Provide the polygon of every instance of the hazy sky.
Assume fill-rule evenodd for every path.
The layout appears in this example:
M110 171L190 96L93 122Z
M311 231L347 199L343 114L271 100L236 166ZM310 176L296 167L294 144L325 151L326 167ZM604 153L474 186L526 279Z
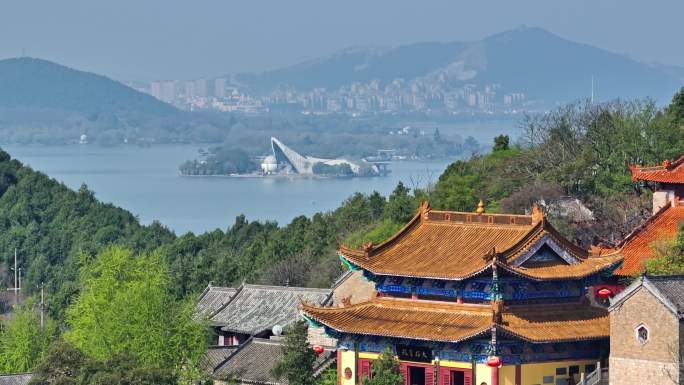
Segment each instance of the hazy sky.
M245 0L241 1L211 0L1 0L0 5L0 58L20 56L23 50L28 56L44 58L81 69L100 73L122 80L143 80L208 76L241 71L260 71L332 53L342 48L358 45L395 45L428 40L473 40L524 24L541 27L569 39L601 47L645 61L653 61L684 66L684 26L681 21L684 14L684 1L680 0L408 0Z

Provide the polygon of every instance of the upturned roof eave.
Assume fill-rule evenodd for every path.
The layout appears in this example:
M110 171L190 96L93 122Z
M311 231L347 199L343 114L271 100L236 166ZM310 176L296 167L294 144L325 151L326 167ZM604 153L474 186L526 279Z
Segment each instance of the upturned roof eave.
M599 274L607 270L619 268L617 265L621 264L625 261L621 257L619 260L608 262L599 269L589 270L582 274L550 276L550 277L532 274L533 272L517 267L515 267L497 262L497 266L510 273L524 278L536 281L553 281L573 279L582 279L597 274ZM584 260L580 263L587 263L587 260ZM567 265L571 267L575 265Z
M426 337L411 336L397 333L359 331L344 329L332 325L328 322L306 310L307 307L314 308L303 304L301 311L308 317L318 323L341 333L366 336L377 336L389 338L399 338L420 341L432 341L454 343L462 342L490 332L493 327L496 327L497 332L501 332L525 341L536 344L565 342L576 341L583 341L600 340L609 338L609 333L597 335L598 334L583 336L572 336L556 338L533 338L516 331L514 327L507 326L505 320L501 323L497 323L491 322L474 332L457 339ZM344 309L364 306L362 304L358 304Z
M413 278L442 280L449 281L462 281L474 277L483 273L491 268L493 264L512 274L535 281L553 281L571 279L582 279L602 272L610 269L614 269L616 265L623 263L623 258L615 261L609 261L599 269L589 270L582 274L553 276L549 277L537 275L530 271L508 265L497 261L487 262L483 267L461 275L435 275L425 274L421 275L398 271L386 271L378 270L352 260L345 255L341 254L340 257L346 259L349 263L369 272L377 276ZM587 259L583 259L580 263L587 263ZM617 255L619 252L611 253Z
M629 165L631 176L633 181L640 181L660 183L680 184L684 184L684 180L678 180L674 181L669 179L664 179L666 176L656 175L649 175L647 174L660 173L665 173L666 175L672 173L677 172L680 167L684 167L684 155L681 155L680 157L671 162L666 167L665 163L653 166L649 166Z
M478 336L490 331L491 329L491 325L476 332L459 339L450 339L446 338L442 339L436 338L426 338L396 334L384 333L379 331L375 332L351 331L343 330L328 323L302 308L302 312L308 317L322 325L341 333L358 335L369 336L377 336L391 338L399 338L420 341L433 341L453 343L458 343Z
M340 250L339 253L341 258L343 258L348 262L356 267L369 272L377 276L395 277L414 278L429 279L453 281L460 281L474 277L488 270L492 266L492 262L487 262L483 267L461 275L429 275L431 274L421 275L406 272L388 271L383 271L369 267L361 261L354 260Z
M609 333L604 335L596 336L577 337L557 338L548 338L543 340L527 337L520 333L515 332L509 328L503 325L497 324L497 333L500 332L527 342L535 344L554 343L585 341L600 340L605 339L609 339L610 337Z

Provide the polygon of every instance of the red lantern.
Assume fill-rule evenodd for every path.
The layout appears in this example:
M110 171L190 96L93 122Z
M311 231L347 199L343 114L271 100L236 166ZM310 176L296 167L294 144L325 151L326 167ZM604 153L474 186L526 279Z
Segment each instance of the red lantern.
M324 348L323 347L319 345L315 345L313 348L313 351L317 354L319 355L323 353L324 352Z
M607 288L603 287L605 288L602 288L597 291L597 295L602 299L606 299L611 297L613 296L613 292L611 289Z
M496 356L490 356L487 361L487 366L492 367L499 367L502 365L502 361L500 357Z

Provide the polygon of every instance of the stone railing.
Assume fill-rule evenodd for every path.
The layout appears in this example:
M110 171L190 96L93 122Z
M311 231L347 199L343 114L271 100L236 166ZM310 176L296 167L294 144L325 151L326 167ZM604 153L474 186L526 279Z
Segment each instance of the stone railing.
M608 385L609 381L608 382L609 375L608 368L601 367L600 362L598 362L596 368L593 372L587 374L583 373L580 376L580 380L576 385Z

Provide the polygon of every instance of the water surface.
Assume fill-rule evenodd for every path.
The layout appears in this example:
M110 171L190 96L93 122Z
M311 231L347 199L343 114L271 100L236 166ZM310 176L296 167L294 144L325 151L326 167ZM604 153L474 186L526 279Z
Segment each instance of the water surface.
M450 162L446 160L437 162L409 161L395 162L391 165L392 173L386 177L340 179L192 177L179 177L177 167L184 160L196 157L197 145L162 145L145 148L126 146L108 148L88 145L58 146L25 146L11 145L2 147L13 157L75 189L85 182L99 200L115 204L132 212L146 225L157 219L177 233L192 231L197 233L230 226L238 214L245 214L248 220L274 220L284 225L297 215L312 215L317 212L331 210L355 192L369 193L376 190L387 196L400 180L409 186L422 186L435 181Z

